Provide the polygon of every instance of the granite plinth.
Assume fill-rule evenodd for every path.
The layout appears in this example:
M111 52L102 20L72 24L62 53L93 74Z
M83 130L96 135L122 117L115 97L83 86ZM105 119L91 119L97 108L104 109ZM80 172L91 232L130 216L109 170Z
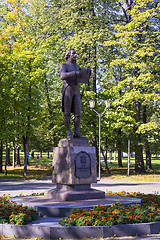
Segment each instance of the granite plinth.
M89 184L98 182L97 181L96 159L96 155L95 148L93 147L89 147L88 143L88 139L84 138L74 139L70 140L66 139L62 139L59 144L60 147L58 147L54 148L53 155L53 163L52 182L59 184L66 185Z
M136 198L121 197L121 196L106 195L105 198L99 199L89 199L73 201L64 201L60 200L60 199L56 200L53 198L49 198L45 196L41 195L37 195L33 196L22 196L10 199L9 198L10 202L12 200L18 204L23 204L25 207L25 205L35 207L38 212L39 212L40 216L49 217L62 217L66 216L70 213L72 209L81 208L79 209L86 208L92 208L96 205L103 205L108 206L117 202L119 202L125 205L130 205L128 204L134 203L141 204L141 200Z
M82 138L74 138L70 140L66 139L61 139L59 143L59 147L54 148L53 155L53 163L52 182L57 183L57 189L51 189L45 192L45 196L52 199L56 200L67 201L71 201L91 199L105 199L105 192L96 190L90 188L90 184L97 182L96 156L95 147L89 147L88 139L84 137Z
M87 138L85 137L81 138L77 138L69 139L61 139L59 143L59 147L67 147L80 146L89 147L89 143Z
M105 192L93 189L83 190L78 190L72 189L74 190L65 189L61 188L63 189L52 189L45 192L45 197L51 198L55 200L64 201L74 201L78 200L95 199L104 199L105 197Z

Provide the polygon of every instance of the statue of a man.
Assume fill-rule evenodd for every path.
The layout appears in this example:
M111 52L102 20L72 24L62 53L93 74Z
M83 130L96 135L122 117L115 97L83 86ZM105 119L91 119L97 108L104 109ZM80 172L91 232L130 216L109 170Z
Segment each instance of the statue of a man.
M79 79L84 76L83 75L83 71L76 63L76 59L77 55L75 50L74 49L70 49L66 51L65 59L66 57L66 62L61 64L60 73L61 79L64 81L62 93L62 110L64 113L64 120L65 126L67 130L68 135L67 136L68 139L72 139L72 133L70 127L70 115L72 111L74 114L74 133L73 138L81 138L83 137L79 131L80 126L81 114L81 101L79 85ZM90 69L84 69L89 72L89 76L91 72Z

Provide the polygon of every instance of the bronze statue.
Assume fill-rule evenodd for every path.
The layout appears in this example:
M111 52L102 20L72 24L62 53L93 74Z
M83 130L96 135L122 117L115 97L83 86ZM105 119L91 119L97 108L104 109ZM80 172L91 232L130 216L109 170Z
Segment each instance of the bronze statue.
M66 57L66 62L61 64L60 73L61 78L64 82L62 92L62 110L64 113L64 120L65 126L67 130L68 135L67 136L68 139L72 139L72 133L70 127L70 115L72 111L74 114L74 133L73 138L81 138L83 137L79 131L80 126L81 114L81 99L80 94L79 83L87 83L88 80L91 73L91 70L88 68L80 68L76 63L76 59L77 55L75 50L74 49L70 49L66 51L65 59Z

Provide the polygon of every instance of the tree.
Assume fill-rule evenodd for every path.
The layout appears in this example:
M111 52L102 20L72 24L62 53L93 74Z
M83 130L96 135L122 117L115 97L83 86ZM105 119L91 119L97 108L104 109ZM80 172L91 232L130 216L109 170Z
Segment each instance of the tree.
M149 114L143 123L143 113L144 107L150 108L151 112L151 116L158 108L157 104L159 97L159 87L158 74L159 70L158 63L159 59L158 42L158 34L157 17L159 14L159 5L156 1L152 2L148 0L144 0L142 1L136 0L130 9L124 12L129 15L127 24L121 25L117 24L115 27L115 40L106 42L106 46L115 46L121 54L115 56L110 65L111 66L121 67L123 70L122 74L123 78L117 85L113 87L111 91L114 95L116 100L115 105L127 108L131 113L129 116L135 124L133 128L134 132L135 168L136 173L144 171L143 152L143 145L146 141L146 137L151 131L155 131L157 128L157 123L151 120ZM118 93L121 90L123 94L121 97Z
M47 37L45 26L43 21L43 31L38 27L38 23L41 24L43 20L40 18L40 14L35 16L34 14L29 15L27 11L30 11L34 4L28 4L28 1L24 2L23 1L15 2L9 0L3 3L3 7L2 22L1 34L2 49L3 51L1 57L6 57L6 62L3 62L4 69L2 73L1 81L5 82L4 88L2 92L2 102L6 109L7 109L2 122L4 127L8 129L13 129L12 135L8 132L2 131L7 136L12 136L12 141L23 138L24 154L25 152L24 161L24 175L27 175L27 163L28 141L30 136L32 136L34 127L36 126L40 115L39 115L41 108L41 93L42 88L41 84L43 81L43 75L45 71L45 66L43 65L46 60L45 49L45 45L44 41ZM41 3L41 11L42 9L42 0ZM6 80L8 80L8 84L6 84ZM9 103L8 99L12 99ZM9 104L8 109L6 104ZM7 121L9 117L10 121ZM44 19L45 15L43 15Z

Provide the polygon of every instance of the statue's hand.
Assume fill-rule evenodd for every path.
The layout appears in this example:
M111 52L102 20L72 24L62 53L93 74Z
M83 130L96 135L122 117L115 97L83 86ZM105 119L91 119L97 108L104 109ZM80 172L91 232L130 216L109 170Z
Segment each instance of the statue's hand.
M82 76L82 72L80 71L76 71L76 73L77 77L81 77Z

